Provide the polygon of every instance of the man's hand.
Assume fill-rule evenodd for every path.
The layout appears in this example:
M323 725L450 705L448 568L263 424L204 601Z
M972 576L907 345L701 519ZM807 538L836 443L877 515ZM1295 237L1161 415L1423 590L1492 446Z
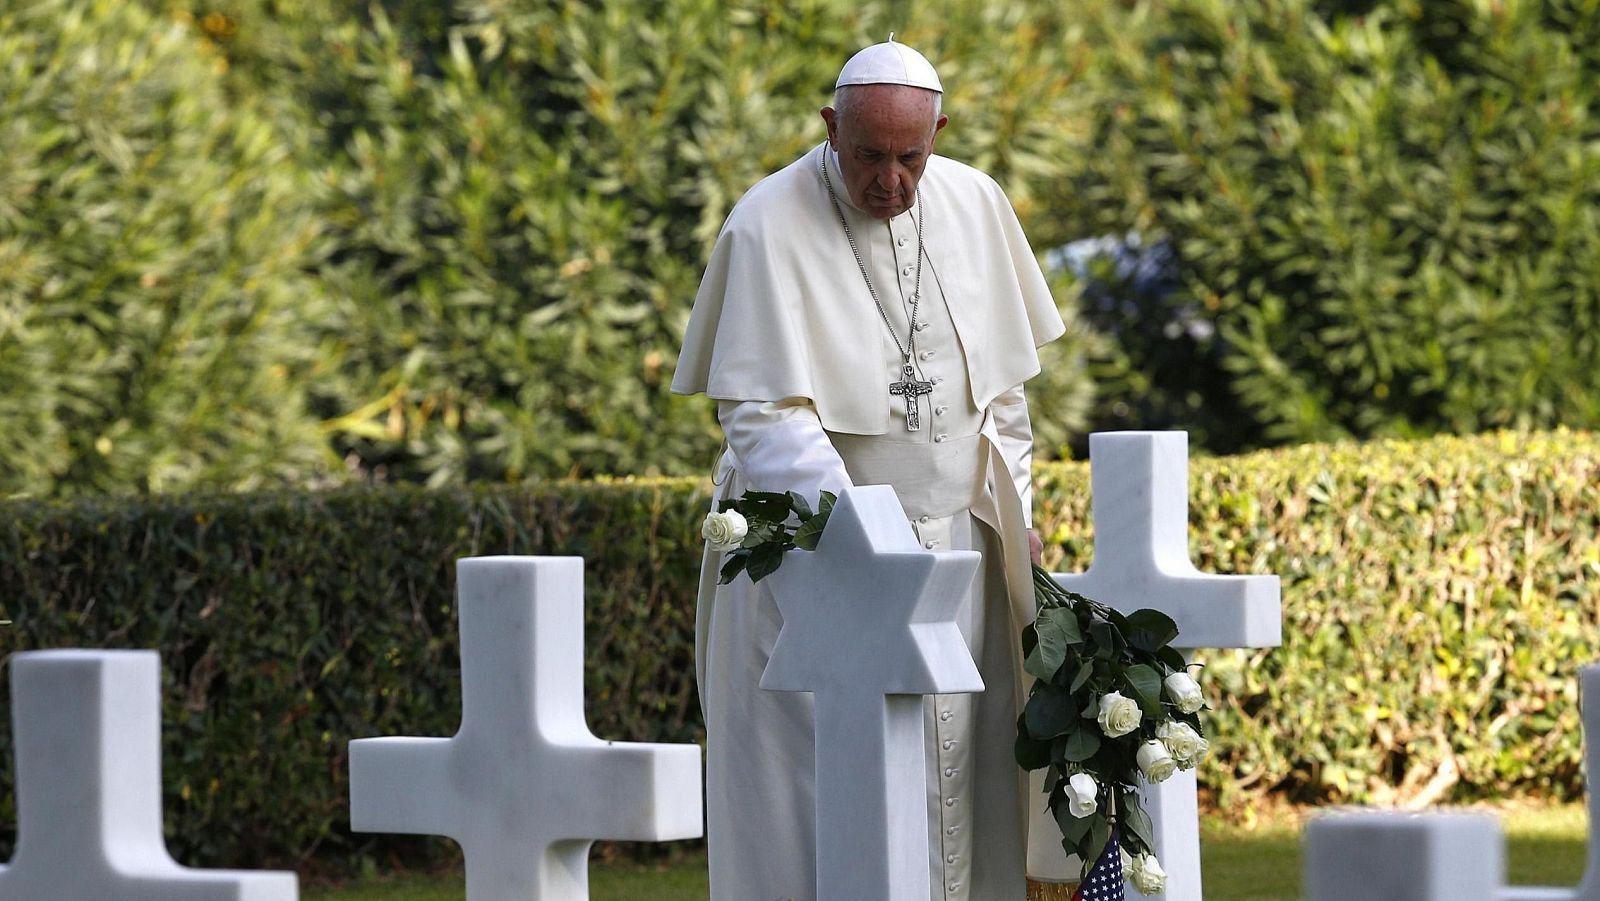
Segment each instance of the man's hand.
M1042 540L1034 529L1029 528L1027 532L1030 555L1032 562L1037 565L1042 565L1042 555L1043 545Z

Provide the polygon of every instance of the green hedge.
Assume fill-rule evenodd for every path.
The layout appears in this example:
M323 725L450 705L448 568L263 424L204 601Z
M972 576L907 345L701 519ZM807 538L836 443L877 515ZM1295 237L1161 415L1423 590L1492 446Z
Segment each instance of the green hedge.
M1197 464L1190 509L1209 513L1191 539L1200 566L1222 572L1273 572L1283 578L1284 645L1276 651L1209 654L1218 754L1203 776L1225 806L1271 790L1298 800L1414 803L1513 794L1568 797L1581 793L1581 729L1577 709L1577 669L1600 658L1600 435L1562 432L1528 436L1505 434L1364 445L1312 446Z
M1201 770L1202 786L1220 807L1233 808L1269 794L1299 802L1414 803L1525 794L1561 798L1581 793L1581 730L1576 708L1578 666L1600 660L1600 434L1562 431L1302 447L1193 461L1190 478L1191 557L1203 572L1279 574L1282 583L1283 645L1275 649L1201 652L1214 753ZM1085 569L1093 556L1085 466L1055 463L1041 468L1036 478L1047 565L1061 571Z
M0 504L0 613L17 621L2 637L14 649L66 646L159 647L163 653L167 816L172 847L194 864L302 863L311 855L333 867L415 847L348 833L345 815L346 740L382 734L448 735L458 726L459 687L451 561L475 553L579 554L586 558L587 710L595 734L614 739L692 741L701 733L692 676L693 602L706 483L674 480L463 490L341 490L332 493ZM1572 795L1581 788L1575 668L1600 654L1600 435L1556 432L1357 446L1320 446L1194 461L1191 476L1191 546L1205 571L1281 574L1284 588L1284 646L1273 650L1206 654L1215 750L1202 775L1215 801L1234 810L1271 792L1297 800L1465 799L1500 794ZM1049 463L1038 471L1041 528L1058 569L1082 569L1092 552L1085 465ZM10 791L3 787L0 824L11 827ZM10 768L9 731L0 766Z
M188 864L296 863L312 851L346 861L391 845L348 832L346 741L387 734L450 735L459 725L459 662L452 565L457 557L484 554L575 554L585 557L587 698L591 725L598 736L636 740L695 741L700 729L693 680L693 595L698 577L698 525L706 501L696 482L679 482L543 486L526 490L438 491L395 489L261 496L176 497L150 502L13 503L0 508L0 605L15 624L0 636L12 650L69 646L155 648L162 650L166 809L170 846ZM0 827L12 829L14 814L7 785ZM9 774L9 740L0 755Z

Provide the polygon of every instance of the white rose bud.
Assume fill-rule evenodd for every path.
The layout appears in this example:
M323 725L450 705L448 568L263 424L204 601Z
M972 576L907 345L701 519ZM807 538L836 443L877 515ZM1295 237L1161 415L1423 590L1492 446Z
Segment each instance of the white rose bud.
M1129 877L1138 891L1147 895L1163 893L1168 876L1153 855L1145 854L1138 857Z
M1179 768L1186 770L1195 766L1203 759L1209 748L1209 743L1187 723L1168 720L1158 725L1156 729L1156 735L1175 760Z
M702 536L716 552L727 551L739 547L748 533L748 524L745 518L736 510L731 509L724 512L709 512L702 526Z
M1135 859L1130 856L1125 846L1119 843L1118 848L1121 868L1126 877L1131 878L1132 872L1135 866Z
M1130 733L1137 728L1141 719L1141 712L1137 702L1114 691L1100 698L1097 721L1102 731L1107 737L1114 738Z
M1170 777L1177 767L1176 761L1160 741L1151 740L1142 744L1136 754L1137 765L1148 782L1159 783Z
M1065 792L1071 816L1081 818L1093 814L1097 808L1098 784L1090 774L1081 772L1075 774L1068 780Z
M1171 674L1164 681L1167 694L1180 711L1186 714L1192 714L1204 707L1205 702L1199 685L1187 672L1180 671Z

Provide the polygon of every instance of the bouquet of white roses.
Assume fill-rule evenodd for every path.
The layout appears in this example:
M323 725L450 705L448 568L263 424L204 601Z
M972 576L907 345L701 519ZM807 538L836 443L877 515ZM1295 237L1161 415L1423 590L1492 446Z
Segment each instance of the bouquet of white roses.
M1062 834L1064 850L1081 858L1085 874L1095 864L1116 828L1126 877L1146 895L1164 889L1165 875L1153 853L1152 824L1139 802L1138 781L1158 783L1177 770L1195 767L1209 750L1197 713L1206 705L1183 657L1170 643L1179 635L1174 621L1158 611L1144 609L1125 615L1085 596L1064 590L1038 566L1033 567L1038 610L1036 621L1022 631L1025 670L1037 678L1019 721L1014 755L1024 769L1048 768L1045 783L1050 810Z
M836 500L836 494L821 491L817 510L813 511L805 498L794 491L786 493L747 491L738 498L720 501L718 510L708 514L702 526L702 535L713 550L727 552L727 559L719 573L719 583L728 584L743 571L754 583L780 568L785 553L795 547L814 551Z

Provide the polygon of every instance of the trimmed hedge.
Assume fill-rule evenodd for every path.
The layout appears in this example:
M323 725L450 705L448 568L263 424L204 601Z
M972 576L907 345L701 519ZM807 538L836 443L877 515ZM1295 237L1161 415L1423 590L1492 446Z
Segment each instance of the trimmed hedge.
M1196 566L1215 573L1278 573L1283 590L1283 646L1277 649L1216 651L1196 656L1207 665L1213 749L1200 777L1220 806L1231 807L1272 792L1302 802L1416 803L1515 794L1567 797L1581 792L1581 730L1577 713L1577 667L1600 658L1600 435L1560 431L1361 444L1315 445L1193 462L1190 481L1191 549ZM1037 487L1046 544L1061 555L1045 561L1062 570L1086 567L1092 552L1083 469L1072 465L1041 468Z
M170 844L179 860L198 865L299 864L312 852L349 861L416 842L385 842L347 831L347 740L389 734L450 735L459 727L459 661L452 561L461 556L489 554L573 554L585 557L587 702L595 734L632 740L695 741L701 731L693 677L693 602L700 551L698 524L707 502L698 482L681 481L608 485L563 484L521 489L426 491L412 488L267 495L174 497L143 502L14 503L0 507L0 605L15 625L0 635L15 650L69 646L159 648L162 654L166 817ZM12 794L5 786L0 828L14 830ZM12 766L8 726L0 766Z
M178 497L139 502L10 503L0 506L0 613L17 621L5 635L15 649L62 646L159 647L163 655L166 801L170 842L179 858L193 864L357 864L367 855L417 847L347 832L345 741L380 734L447 735L458 727L459 683L451 560L475 553L577 554L586 557L587 710L596 735L627 740L693 741L701 731L692 675L693 598L707 485L694 479L431 491L404 488L282 495ZM1494 794L1574 795L1581 788L1575 669L1600 655L1600 435L1562 432L1348 446L1317 446L1195 461L1191 474L1191 539L1197 566L1213 572L1279 573L1284 581L1284 647L1207 654L1215 751L1202 776L1217 802L1232 809L1272 793L1303 801L1465 799ZM1038 469L1039 521L1056 568L1083 568L1092 554L1085 465L1051 463ZM14 824L10 790L0 786L0 824ZM12 766L7 730L0 766Z
M1203 777L1225 806L1273 790L1297 800L1420 804L1512 794L1563 798L1581 794L1581 729L1577 708L1577 669L1600 658L1600 435L1561 432L1298 448L1196 465L1190 510L1209 514L1193 527L1197 565L1216 572L1276 572L1283 578L1284 644L1280 650L1209 654L1216 755Z

